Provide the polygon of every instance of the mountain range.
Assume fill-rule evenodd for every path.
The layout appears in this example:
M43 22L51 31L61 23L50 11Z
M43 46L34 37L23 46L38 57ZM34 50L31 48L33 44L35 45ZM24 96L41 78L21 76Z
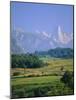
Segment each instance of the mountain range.
M26 32L20 29L18 29L11 31L11 53L13 54L28 53L34 53L36 51L47 51L51 49L54 49L58 47L63 48L73 48L73 35L72 33L68 34L61 31L61 27L59 26L58 25L58 29L55 36L55 34L48 33L44 31L41 32L37 30L34 32Z

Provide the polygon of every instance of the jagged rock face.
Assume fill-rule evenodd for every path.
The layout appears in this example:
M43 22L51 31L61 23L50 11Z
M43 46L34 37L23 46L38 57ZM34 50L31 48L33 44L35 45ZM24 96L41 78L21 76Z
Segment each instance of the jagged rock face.
M31 53L35 52L36 51L46 51L50 49L57 48L55 47L69 48L73 48L73 37L72 35L68 36L66 33L62 33L60 27L58 29L57 36L54 35L56 34L52 34L44 32L33 32L35 33L20 31L22 30L13 30L11 33L11 53L17 54L30 52Z

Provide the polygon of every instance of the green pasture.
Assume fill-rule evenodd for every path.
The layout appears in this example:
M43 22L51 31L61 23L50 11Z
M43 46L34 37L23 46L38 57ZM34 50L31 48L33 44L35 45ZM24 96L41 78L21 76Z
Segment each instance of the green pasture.
M45 57L47 58L42 57L42 58L40 56L41 61L42 60L46 63L46 65L41 67L42 68L24 68L26 69L20 68L15 68L11 69L11 90L12 94L11 98L15 98L30 97L48 96L66 95L73 94L73 90L68 87L65 86L65 84L63 84L60 80L62 76L62 75L66 70L71 71L73 71L73 59L63 59L55 58L51 58ZM13 76L13 72L14 74L15 72L19 72L20 74L17 76ZM63 66L63 70L61 69Z
M11 69L11 74L13 74L15 72L20 72L19 76L24 76L25 73L25 75L26 76L33 76L31 75L35 76L39 75L40 76L45 75L43 76L48 75L53 75L58 74L59 75L63 73L67 70L69 71L73 71L73 59L66 59L52 58L48 59L50 58L39 58L42 59L46 64L47 65L40 67L42 68L25 68L25 72L24 73L24 69L22 68L15 68ZM63 68L63 70L60 69Z

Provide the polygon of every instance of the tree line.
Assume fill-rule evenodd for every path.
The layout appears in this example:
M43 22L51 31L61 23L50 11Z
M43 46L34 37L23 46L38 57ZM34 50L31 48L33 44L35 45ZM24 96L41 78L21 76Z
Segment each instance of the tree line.
M39 57L33 54L26 54L22 55L12 55L11 58L11 62L12 68L37 68L43 66L43 64L42 60L39 59Z

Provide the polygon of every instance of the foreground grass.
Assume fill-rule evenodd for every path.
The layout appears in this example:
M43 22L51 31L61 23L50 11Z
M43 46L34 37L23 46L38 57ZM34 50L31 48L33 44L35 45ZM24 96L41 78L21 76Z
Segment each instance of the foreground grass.
M11 91L12 93L11 98L15 98L30 97L38 97L41 96L39 97L50 96L54 96L65 95L69 95L73 94L73 90L68 87L64 86L66 85L60 82L60 77L62 76L41 76L43 77L38 77L24 78L16 78L12 79L12 85L11 83L12 86Z
M24 69L22 68L16 68L11 70L11 74L13 74L15 72L19 72L21 73L17 76L12 76L11 79L11 91L12 93L11 98L15 98L30 97L37 97L41 96L39 97L48 96L53 96L64 95L68 95L73 94L73 89L71 89L61 82L60 80L61 76L62 78L61 73L64 73L66 70L73 71L73 59L61 59L55 58L57 59L53 58L51 59L49 58L39 58L41 59L46 63L47 63L43 68L43 66L40 68L35 68L37 69L31 68L33 69L29 68L25 68L25 72L24 74ZM63 70L61 70L61 67L63 67Z
M52 83L59 80L61 76L42 76L40 77L34 77L24 78L26 77L20 78L16 78L12 79L11 85L12 84L13 85L26 84L38 84L47 83L51 82L49 83L53 82Z

